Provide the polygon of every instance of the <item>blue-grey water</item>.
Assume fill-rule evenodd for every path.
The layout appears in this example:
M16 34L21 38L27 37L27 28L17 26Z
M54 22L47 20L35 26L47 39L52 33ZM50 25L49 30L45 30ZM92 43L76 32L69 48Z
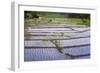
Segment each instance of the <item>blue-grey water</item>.
M62 53L61 53L55 48L43 48L45 49L41 48L37 48L33 49L35 48L29 48L31 49L26 48L24 51L24 60L27 61L39 61L52 60L66 60L71 58L67 56ZM90 54L90 46L86 46L86 47L75 48L71 48L67 49L69 48L64 49L64 52L67 53L74 55L79 55ZM90 55L88 55L86 56L80 57L76 57L76 59L86 59L90 58Z
M55 29L53 25L53 28L48 28L50 29L46 28L45 29L43 28L30 28L26 31L32 35L30 38L30 39L24 41L24 47L27 47L25 48L24 49L24 61L39 61L54 60L66 60L71 59L73 58L71 56L67 55L64 54L69 54L75 56L77 56L72 59L89 59L90 57L91 52L90 51L90 46L84 46L69 48L65 48L63 49L63 53L59 52L56 48L27 48L30 47L54 47L56 46L49 41L44 42L41 40L46 39L64 39L66 40L61 40L60 42L62 47L63 46L68 46L79 45L90 44L90 30L89 30L90 28L89 27L85 28L87 27L83 28L84 27L80 28L73 27L69 28L57 28ZM63 37L51 36L49 35L58 35L58 36L62 34L58 32L64 32L64 36ZM84 38L70 39L69 35L70 36L75 38L76 37L86 37ZM46 35L50 37L43 36ZM44 27L42 24L41 27ZM80 55L84 55L85 56L80 56ZM36 35L38 36L33 36ZM50 25L49 27L51 27ZM71 29L72 28L74 29ZM39 36L40 35L42 36Z

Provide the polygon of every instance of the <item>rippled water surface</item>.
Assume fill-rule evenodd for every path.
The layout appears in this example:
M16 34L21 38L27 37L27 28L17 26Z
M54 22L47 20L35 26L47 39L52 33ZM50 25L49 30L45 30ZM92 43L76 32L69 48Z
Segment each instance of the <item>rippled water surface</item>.
M56 48L37 48L33 49L35 48L29 48L31 49L26 48L24 51L24 60L27 61L36 61L49 60L63 60L70 59L70 57L65 55L64 54L59 52ZM88 46L84 47L76 48L72 48L68 49L69 48L64 49L64 52L67 53L74 55L80 55L89 54L90 52L90 47ZM76 57L76 59L86 59L90 58L90 55L86 55L88 56L81 56L83 57L79 56L81 57Z

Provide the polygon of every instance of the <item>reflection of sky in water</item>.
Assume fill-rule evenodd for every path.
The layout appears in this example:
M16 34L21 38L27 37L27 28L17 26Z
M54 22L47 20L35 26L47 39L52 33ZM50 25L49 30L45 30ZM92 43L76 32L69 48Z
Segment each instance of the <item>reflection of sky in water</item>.
M43 48L39 49L35 49L31 48L33 49L27 49L27 47L24 51L24 60L27 61L36 61L49 60L62 60L69 59L69 57L65 57L67 56L63 54L58 52L58 50L54 48L50 49L51 48L46 49L48 48L44 49ZM67 53L74 55L79 55L90 54L90 46L85 46L87 47L75 48L65 49L64 52ZM78 59L86 59L91 57L89 56L85 56L81 57L76 58Z
M76 45L89 44L90 42L90 38L82 38L80 39L76 39L64 40L60 40L60 44L63 46L69 46ZM34 46L47 47L45 46L49 47L54 46L55 47L55 45L54 45L49 41L43 42L45 41L37 40L39 41L36 40L32 41L34 40L30 40L28 41L24 41L24 45L27 46Z
M30 39L31 40L26 40L24 41L24 45L29 47L30 46L47 47L55 47L55 45L53 45L50 41L46 42L44 42L40 40L37 39L48 39L45 37L43 35L61 35L57 33L60 32L64 32L65 34L63 35L68 35L72 37L86 37L84 38L74 39L66 40L70 38L68 36L60 37L63 39L67 39L65 40L60 41L61 45L62 46L66 46L79 45L86 44L90 44L90 32L89 28L90 29L89 27L81 28L69 27L71 28L48 28L50 29L46 28L45 29L41 28L34 28L34 29L32 28L28 29L28 33L30 33L32 35ZM70 57L65 55L61 53L56 49L54 48L34 48L36 49L32 48L25 48L24 51L24 60L27 61L41 61L45 60L43 61L48 60L60 60L71 59ZM85 47L80 47L76 48L76 47L71 48L67 48L63 50L63 53L66 53L72 55L81 55L90 54L90 46L83 46ZM76 57L75 59L87 59L91 57L89 55L87 56ZM48 38L50 39L55 39L53 38L61 39L56 36L50 36ZM41 25L41 27L45 27L43 26L47 27L45 25ZM83 31L86 30L85 32L80 32L78 31ZM42 36L34 36L35 35L42 35ZM54 32L52 31L56 32L56 34L51 32ZM71 29L73 28L74 30ZM51 27L50 25L49 27Z

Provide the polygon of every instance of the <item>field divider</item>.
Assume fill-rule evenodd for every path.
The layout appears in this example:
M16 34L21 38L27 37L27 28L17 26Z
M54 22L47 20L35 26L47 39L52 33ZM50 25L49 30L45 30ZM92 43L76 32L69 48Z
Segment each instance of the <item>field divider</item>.
M30 41L34 40L32 41L37 40L67 40L80 39L85 38L89 38L91 36L87 36L85 37L74 37L68 38L64 38L54 39L56 38L52 39L24 39L25 41L30 40Z
M69 49L75 47L73 48L81 47L90 46L90 44L80 44L82 45L77 45L65 46L61 47L64 48L68 48ZM24 46L25 50L27 48L28 49L32 49L33 48L34 49L43 48L44 49L49 48L53 49L51 48L57 48L55 47L54 47L50 46L52 47L47 47L35 46Z

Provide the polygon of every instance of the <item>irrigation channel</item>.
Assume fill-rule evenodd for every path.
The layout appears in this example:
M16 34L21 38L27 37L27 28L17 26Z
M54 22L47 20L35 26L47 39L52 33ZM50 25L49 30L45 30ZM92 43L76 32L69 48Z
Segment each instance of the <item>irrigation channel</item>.
M82 26L71 26L67 25L69 26L59 25L60 26L52 25L54 26L46 25L41 25L37 26L32 26L27 29L25 29L26 33L25 35L24 33L25 38L24 39L24 61L38 61L55 60L60 60L77 59L89 59L90 57L90 27ZM28 37L26 37L27 35L28 33Z

